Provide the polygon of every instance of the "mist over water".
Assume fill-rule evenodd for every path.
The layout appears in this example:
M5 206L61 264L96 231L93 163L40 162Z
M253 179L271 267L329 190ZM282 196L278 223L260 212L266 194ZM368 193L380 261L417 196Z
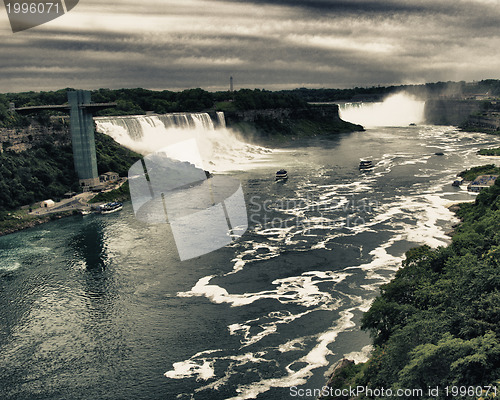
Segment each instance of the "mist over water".
M226 128L223 113L217 113L218 121L215 125L208 113L178 113L171 114L148 116L113 117L99 117L95 118L98 131L108 135L124 146L145 156L161 149L170 148L169 157L182 161L188 161L200 168L210 171L222 172L247 168L250 163L254 164L259 161L264 161L270 150L256 145L251 145L240 140L230 129ZM195 150L193 147L193 140L197 145Z
M397 93L386 98L383 102L371 103L367 102L357 103L347 103L339 105L339 113L341 118L352 123L360 124L366 127L399 126L407 126L410 124L419 124L424 122L424 110L425 102L418 100L414 97L404 93Z

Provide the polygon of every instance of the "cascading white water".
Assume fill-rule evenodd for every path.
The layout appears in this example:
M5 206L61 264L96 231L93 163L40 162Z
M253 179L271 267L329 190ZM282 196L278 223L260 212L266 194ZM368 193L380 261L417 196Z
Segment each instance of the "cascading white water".
M350 122L360 124L366 127L375 126L407 126L412 123L419 124L424 122L424 110L425 102L417 99L405 93L399 93L387 97L383 102L375 103L347 103L339 105L339 114L342 119Z
M220 172L245 168L245 164L258 158L262 159L264 155L270 153L269 149L245 143L240 140L226 127L224 113L218 112L216 125L208 113L179 113L145 116L98 117L94 118L99 132L109 135L120 144L143 155L170 148L169 157L183 161L188 161L205 170ZM192 147L195 139L197 146Z
M223 112L218 112L215 114L217 114L219 125L224 128L226 127L225 117Z

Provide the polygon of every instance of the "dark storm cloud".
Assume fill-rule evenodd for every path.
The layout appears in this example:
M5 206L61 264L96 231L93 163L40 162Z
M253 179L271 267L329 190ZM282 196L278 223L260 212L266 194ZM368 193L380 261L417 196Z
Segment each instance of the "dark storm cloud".
M351 0L229 0L230 2L239 3L250 3L262 5L271 5L303 9L306 10L317 10L322 12L344 14L348 13L369 14L410 14L445 13L450 14L454 12L478 10L483 10L485 7L493 9L498 7L497 0L487 1L443 0L439 1L417 0Z
M303 9L307 9L324 12L349 13L395 13L422 12L430 8L420 5L401 2L397 3L385 1L347 0L249 0L232 0L235 2L243 2L247 3L275 5L289 7L295 7ZM439 4L434 4L431 8L439 8Z

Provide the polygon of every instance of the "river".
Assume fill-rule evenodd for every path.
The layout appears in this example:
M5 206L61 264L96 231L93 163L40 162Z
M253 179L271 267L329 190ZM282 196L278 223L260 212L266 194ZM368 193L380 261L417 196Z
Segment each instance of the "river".
M359 329L360 318L378 292L380 285L389 281L402 262L406 250L418 245L443 246L450 242L447 233L457 221L445 206L455 202L475 199L464 189L450 186L456 174L467 167L487 163L476 155L477 149L500 144L498 138L479 133L461 132L452 127L422 126L376 127L327 139L296 140L278 150L264 152L257 161L226 173L241 181L249 219L248 231L233 243L211 253L180 262L169 225L150 225L136 219L130 202L117 214L70 217L0 238L0 392L4 400L107 399L215 400L246 399L270 400L292 398L291 387L320 389L331 364L344 356L363 361L370 350L370 337ZM289 172L288 182L274 182L274 172L283 166ZM376 167L370 171L358 171L360 158L372 159Z

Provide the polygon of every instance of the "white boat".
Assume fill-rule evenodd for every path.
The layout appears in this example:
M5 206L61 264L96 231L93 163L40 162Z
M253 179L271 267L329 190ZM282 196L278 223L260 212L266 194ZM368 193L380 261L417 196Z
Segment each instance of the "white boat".
M91 211L89 210L81 210L80 212L83 216L91 214Z
M110 202L100 206L100 213L103 214L108 214L122 210L123 206L123 203L117 202Z
M283 169L280 169L280 170L276 172L276 180L287 180L288 178L287 171Z

